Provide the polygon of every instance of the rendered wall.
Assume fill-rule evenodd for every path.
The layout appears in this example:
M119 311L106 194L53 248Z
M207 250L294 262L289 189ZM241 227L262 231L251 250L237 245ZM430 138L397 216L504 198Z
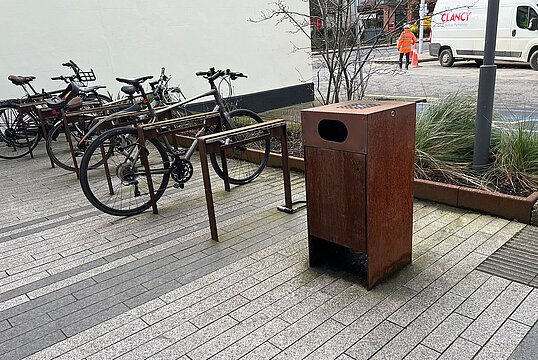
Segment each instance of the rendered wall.
M11 84L7 79L9 74L37 76L32 84L38 89L53 89L64 87L63 83L50 81L50 76L72 73L60 64L72 58L82 69L93 68L97 76L96 84L106 85L113 95L117 94L120 86L115 77L136 77L146 75L158 76L163 65L172 76L171 85L180 85L188 97L209 89L206 81L193 75L197 71L206 70L211 67L240 71L248 75L248 79L240 79L234 82L234 94L245 94L300 84L304 78L311 81L312 73L308 54L304 51L293 52L292 43L302 48L309 48L309 42L304 35L288 33L289 24L275 25L275 21L256 23L249 22L248 18L256 18L270 5L267 0L71 0L0 0L0 21L2 32L2 50L0 54L0 99L22 96L22 89ZM308 14L308 1L290 0L289 4L297 10Z

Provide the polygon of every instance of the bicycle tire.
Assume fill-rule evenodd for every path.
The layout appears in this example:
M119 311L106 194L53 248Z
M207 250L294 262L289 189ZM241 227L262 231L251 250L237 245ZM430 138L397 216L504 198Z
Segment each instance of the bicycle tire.
M228 170L229 182L235 185L242 185L251 182L259 176L267 164L270 152L270 139L258 141L258 142L236 147L232 149L226 150L226 154ZM230 112L230 116L237 127L241 127L264 122L255 112L245 109L237 109ZM224 174L220 162L220 155L213 152L210 156L211 163L218 176L224 179Z
M128 143L130 147L135 147L137 142L137 129L130 127L112 129L102 134L94 140L85 152L80 167L80 182L84 194L91 204L101 211L114 216L130 216L138 214L151 207L151 201L144 169L139 156L135 164L135 174L128 174L122 164L128 158L121 151L120 142ZM154 185L156 201L162 196L168 184L170 175L169 171L170 163L166 150L160 142L154 138L146 142L146 147L149 151L150 168L154 171L160 170L161 174L151 177ZM92 168L90 164L94 164L96 157L102 159L101 146L111 151L111 155L107 160L107 164L110 171L112 185L114 194L110 194L106 178L104 165ZM136 189L149 192L136 196ZM127 181L126 174L132 177ZM126 181L134 182L126 185ZM145 186L140 186L142 182Z
M68 171L75 171L73 163L71 151L67 140L65 134L63 121L58 121L47 134L46 143L46 150L49 157L58 167ZM83 150L78 148L77 145L87 132L83 131L88 127L84 124L80 124L81 128L70 124L71 141L75 151L75 156L81 159L84 154ZM102 160L95 163L90 166L91 169L100 165L104 162ZM86 138L86 145L90 144L93 140L90 138ZM110 150L107 154L107 158L109 158L111 154Z
M13 103L4 103L0 108L0 158L9 159L13 159L20 158L30 153L23 128L18 109L17 104ZM32 113L26 113L22 119L26 127L26 131L31 149L35 149L41 138L42 134L41 127L36 115Z

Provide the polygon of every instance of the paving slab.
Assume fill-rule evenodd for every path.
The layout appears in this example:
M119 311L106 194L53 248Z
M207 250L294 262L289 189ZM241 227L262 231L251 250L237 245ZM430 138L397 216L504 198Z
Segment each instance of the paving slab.
M537 289L475 270L478 265L520 230L524 224L415 199L413 218L413 263L371 290L366 292L361 256L355 266L329 263L312 269L308 264L306 211L286 215L275 210L283 201L281 171L268 168L254 183L225 192L222 183L213 175L212 179L221 242L211 241L199 164L194 157L195 175L183 190L169 188L159 203L159 216L148 212L129 218L115 218L96 211L86 201L73 174L49 167L44 149L38 145L34 159L0 160L0 196L9 203L0 224L0 359L113 359L210 359L360 359L364 358L419 359L521 358L536 351ZM292 172L293 195L296 200L305 198L304 176Z

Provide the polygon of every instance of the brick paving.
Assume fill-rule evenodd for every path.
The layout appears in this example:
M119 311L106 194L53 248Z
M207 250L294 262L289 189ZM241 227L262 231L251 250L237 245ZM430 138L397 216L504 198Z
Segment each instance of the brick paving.
M315 269L308 266L305 211L290 215L278 212L275 207L284 201L280 170L268 169L254 183L225 192L218 178L213 178L220 243L210 240L199 162L195 160L195 175L183 190L169 189L159 203L159 216L149 212L130 218L113 218L94 209L84 198L74 175L50 167L42 146L37 147L35 159L0 160L0 181L0 292L0 359L149 359L370 359L481 359L504 358L536 351L523 340L538 320L537 289L475 270L476 266L525 226L519 223L424 201L414 201L413 263L369 292L365 288L362 270L330 264ZM304 199L304 177L292 173L293 199Z

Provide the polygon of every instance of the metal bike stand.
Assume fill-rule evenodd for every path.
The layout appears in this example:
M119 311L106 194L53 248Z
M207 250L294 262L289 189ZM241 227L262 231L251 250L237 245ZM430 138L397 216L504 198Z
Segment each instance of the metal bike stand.
M34 102L30 103L18 104L17 106L19 114L18 116L21 122L27 145L31 158L34 158L32 149L30 141L29 141L27 129L25 122L23 120L25 114L30 113L34 110L36 105L44 103L45 102Z
M107 114L104 113L110 112L119 111L130 106L130 103L124 103L120 104L108 105L77 111L71 112L63 112L62 117L63 124L64 128L64 132L67 141L69 145L71 155L77 178L79 178L79 170L78 163L76 159L76 151L71 139L71 133L69 128L69 124L81 123L89 120L88 116L94 115L93 121L100 119ZM98 117L93 114L100 113Z
M284 185L285 205L277 208L288 213L294 213L291 192L291 186L288 157L286 126L285 120L274 120L270 121L243 127L210 135L199 137L199 150L202 169L211 235L213 240L218 241L217 227L207 157L211 153L219 153L224 154L222 161L224 177L225 190L230 191L227 165L226 163L225 150L227 149L265 139L276 137L280 137L282 148L282 165ZM232 140L229 142L225 141L232 136L240 134L246 138L236 142Z
M76 150L71 139L71 132L69 128L69 124L81 123L90 120L85 115L93 113L97 111L120 110L123 108L131 106L131 104L125 104L121 105L117 104L109 107L105 106L72 113L63 113L63 118L64 132L69 146L76 175L79 179L79 169L78 162L76 158ZM119 127L131 126L150 121L149 116L143 119L137 118L141 115L149 115L148 109L143 111L135 112L125 112L108 120L114 120L136 116L137 119L114 124L108 121L100 125L97 131L98 135L102 132ZM171 116L171 110L158 115L158 118L165 118ZM92 120L95 123L101 120L108 115L96 117ZM103 161L107 161L105 157Z
M221 128L219 112L210 112L194 115L141 125L137 126L139 141L142 149L146 149L145 147L146 141L155 138L166 136L172 136L173 145L177 150L177 142L176 135L183 132L216 126L219 131ZM142 163L144 167L148 183L148 187L152 204L153 213L158 215L158 210L156 202L153 183L149 166L149 162L146 151L142 150L140 153Z

